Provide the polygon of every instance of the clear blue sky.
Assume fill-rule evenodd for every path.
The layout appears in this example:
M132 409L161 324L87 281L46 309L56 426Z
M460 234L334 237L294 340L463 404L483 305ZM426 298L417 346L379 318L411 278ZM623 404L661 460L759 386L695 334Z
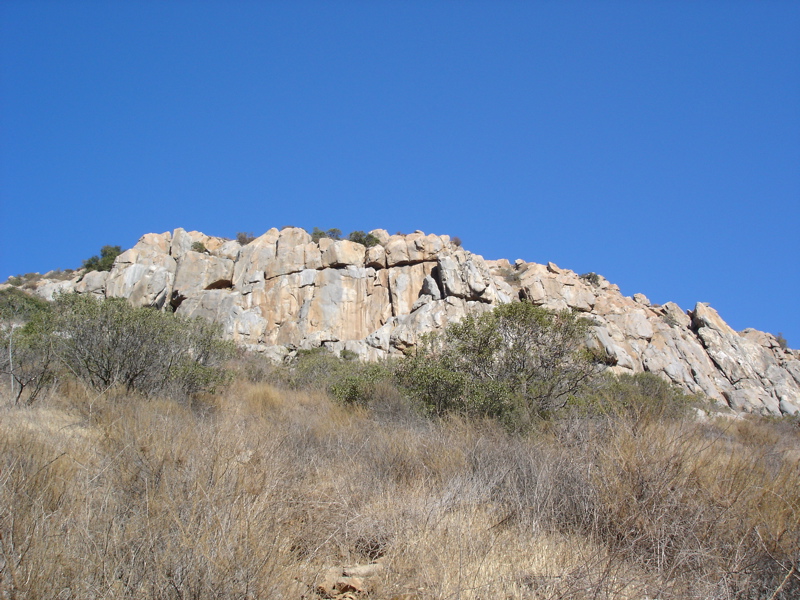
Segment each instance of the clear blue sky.
M131 247L142 234L183 227L222 236L283 226L446 233L461 236L466 248L485 257L550 261L579 272L596 271L620 285L624 293L643 292L655 302L675 301L686 310L699 301L710 302L735 329L751 327L784 334L794 348L800 339L800 2L553 2L453 1L265 2L54 2L0 1L0 184L1 216L0 276L78 266L104 244Z

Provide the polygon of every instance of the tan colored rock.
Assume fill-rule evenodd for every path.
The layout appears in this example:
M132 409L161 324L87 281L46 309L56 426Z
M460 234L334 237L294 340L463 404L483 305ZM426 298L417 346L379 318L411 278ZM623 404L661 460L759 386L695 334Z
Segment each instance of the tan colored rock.
M188 232L181 228L176 228L172 235L172 242L170 248L170 255L177 261L181 259L186 253L192 251L194 243L201 243L207 250L216 249L222 246L223 241L218 238L213 238L197 231Z
M384 247L380 245L376 245L367 249L365 257L365 263L367 267L372 267L378 269L386 268L386 255Z
M685 330L689 328L691 324L691 319L678 305L672 302L667 302L662 307L663 314L665 322Z
M110 272L100 271L93 271L85 274L79 282L75 286L75 292L82 294L92 294L99 297L105 297L105 286Z
M454 251L446 250L439 253L437 262L439 270L438 275L441 281L445 296L451 296L468 300L477 300L489 303L495 302L498 298L497 289L491 274L481 257L468 253L463 250L459 249Z
M360 267L365 266L366 247L362 245L348 240L341 240L330 243L322 254L322 268L351 266Z
M381 246L385 246L391 236L389 234L385 229L375 229L368 232L370 234L378 240L378 242Z
M692 314L692 321L694 326L698 328L709 328L717 331L723 334L732 336L737 335L735 331L726 324L720 317L717 312L705 303L697 303Z
M233 282L235 288L244 291L246 286L265 282L265 272L276 260L279 231L274 227L242 248L234 267L234 275Z
M233 283L234 262L231 260L207 255L192 251L187 251L178 262L173 288L175 292L185 296L193 292L208 289L231 288Z
M649 299L644 294L638 293L633 294L633 299L635 302L644 306L650 307L651 303Z
M237 240L226 240L216 249L212 253L212 255L222 258L234 261L237 259L242 247Z
M311 236L302 228L288 227L281 230L276 241L276 252L275 259L268 262L265 272L265 278L269 279L282 275L298 272L306 268L306 247L311 241Z
M396 235L390 237L384 245L387 268L389 267L411 263L408 252L408 245L404 236Z
M45 280L40 282L35 289L34 294L47 301L52 301L61 294L68 294L74 291L78 284L75 280L57 281Z
M142 236L134 247L143 251L155 254L169 254L172 241L172 235L169 231L161 234L150 233Z
M105 297L125 297L135 306L147 306L164 307L171 297L172 287L177 265L174 259L170 256L140 245L118 255L105 283Z
M392 314L396 316L410 313L414 304L421 295L424 282L431 274L436 264L428 262L387 269L392 311Z
M644 310L640 309L634 309L621 314L615 314L607 315L606 319L610 322L614 323L618 326L625 336L631 338L650 339L653 335L653 328Z

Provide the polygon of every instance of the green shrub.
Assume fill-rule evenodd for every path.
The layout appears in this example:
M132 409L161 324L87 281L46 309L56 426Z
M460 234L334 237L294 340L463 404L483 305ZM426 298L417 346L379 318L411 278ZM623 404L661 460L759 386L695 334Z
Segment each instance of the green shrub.
M71 294L58 297L53 306L49 331L54 332L51 341L59 357L72 373L95 389L104 390L117 385L148 395L167 393L190 395L203 391L209 391L226 380L227 374L220 364L233 353L233 343L222 340L219 325L200 319L189 319L149 308L134 308L124 299L113 298L101 301L89 296Z
M685 417L693 406L702 404L701 398L685 394L681 389L656 374L644 373L618 375L608 374L594 386L592 390L578 398L573 398L569 404L579 414L586 416L610 416L616 418L622 417L634 423L654 420L675 419Z
M0 291L0 321L6 321L27 322L36 314L48 310L49 303L38 297L24 292L15 288L8 288Z
M594 272L584 273L584 274L580 275L580 278L592 285L596 287L600 285L600 276Z
M345 404L355 404L363 406L369 405L376 398L376 387L380 382L387 381L391 378L391 374L384 364L378 363L364 363L353 361L348 361L341 364L328 388L329 393L338 401Z
M788 343L786 339L780 331L775 337L780 347L785 350L788 348Z
M553 312L524 301L499 306L487 313L472 315L448 326L442 335L426 337L416 353L398 370L399 381L427 411L439 415L449 412L516 419L542 416L564 406L569 398L581 390L599 370L581 346L588 326L588 322L569 311Z
M328 229L326 232L316 227L314 227L312 231L311 236L313 242L318 243L321 239L326 238L338 241L341 239L342 233L340 229L334 228Z
M248 244L257 238L255 237L253 232L237 232L236 236L236 240L239 244L243 246Z
M343 360L350 361L355 360L358 358L358 354L352 351L345 349L344 349L340 352L340 356Z
M378 391L381 386L390 385L393 377L391 366L387 363L369 363L358 361L355 353L344 350L337 356L323 347L299 351L286 367L278 368L273 375L273 383L296 390L311 389L324 390L339 402L366 406L382 393Z
M192 243L191 249L192 251L200 253L206 253L207 249L203 243L199 241Z
M42 279L41 273L31 272L29 273L16 275L8 278L7 283L13 286L18 287L30 288L32 284Z
M28 404L33 403L43 390L53 381L55 357L53 351L52 338L46 311L39 309L23 327L13 323L0 329L0 373L11 378L11 395L15 404L23 400Z
M45 328L50 307L46 301L15 288L0 290L0 374L9 377L11 384L11 396L16 404L23 400L29 404L33 402L53 379L53 368L54 360L49 335Z
M348 236L348 239L353 242L361 244L368 248L375 246L379 244L379 240L374 235L365 233L365 232L359 230L351 232Z
M101 248L101 253L99 257L95 255L83 261L82 266L87 272L94 271L110 271L117 256L123 252L120 246L114 246L106 245Z

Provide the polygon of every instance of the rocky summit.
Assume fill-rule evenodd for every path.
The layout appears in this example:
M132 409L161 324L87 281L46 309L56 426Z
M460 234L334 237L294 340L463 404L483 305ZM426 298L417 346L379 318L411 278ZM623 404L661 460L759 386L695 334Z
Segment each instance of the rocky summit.
M118 256L110 272L81 272L69 281L40 280L34 292L49 300L59 291L126 298L135 305L173 308L179 314L220 321L228 338L279 361L300 349L324 347L338 353L345 349L368 361L402 353L416 344L422 334L439 329L469 313L524 298L548 308L578 310L594 322L586 345L602 355L610 370L617 373L651 372L663 376L690 393L703 394L737 411L775 415L800 413L800 352L784 348L773 335L755 330L733 331L711 307L700 302L689 312L672 303L654 305L642 294L624 297L618 287L597 274L580 275L555 265L503 260L486 260L461 248L448 236L422 233L389 235L384 229L370 232L378 243L370 247L352 241L323 238L315 241L304 229L290 227L270 230L246 244L176 228L173 233L145 234L134 247Z

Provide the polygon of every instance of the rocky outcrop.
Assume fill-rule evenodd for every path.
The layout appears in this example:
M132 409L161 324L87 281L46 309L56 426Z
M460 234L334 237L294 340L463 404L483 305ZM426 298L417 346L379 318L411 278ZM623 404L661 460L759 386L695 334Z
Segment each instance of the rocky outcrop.
M406 235L390 235L382 229L369 232L381 243L369 248L351 241L322 238L316 243L305 230L290 228L272 229L244 246L232 241L178 229L171 233L144 235L134 247L118 256L110 273L91 273L66 281L40 280L35 293L50 300L57 293L73 291L104 297L126 297L135 305L174 309L178 314L220 321L228 338L278 360L298 350L323 346L335 352L347 350L369 361L400 354L417 344L422 334L439 329L469 313L523 298L555 310L570 309L584 313L593 323L587 345L604 356L609 369L617 373L654 372L692 393L703 394L735 410L776 415L800 413L800 353L782 348L775 336L750 329L736 333L708 305L700 303L687 312L673 303L654 305L641 293L625 298L617 287L595 273L582 276L556 265L502 260L488 261L451 243L449 236L427 235L419 231Z

